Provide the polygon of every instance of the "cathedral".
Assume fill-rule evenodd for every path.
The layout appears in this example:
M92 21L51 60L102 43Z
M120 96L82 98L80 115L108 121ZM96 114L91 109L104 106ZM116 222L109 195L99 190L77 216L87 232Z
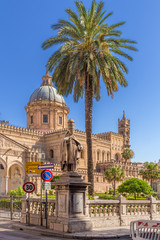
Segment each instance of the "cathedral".
M25 108L27 119L27 128L23 128L10 125L6 122L0 122L0 194L7 194L10 190L17 189L21 184L21 187L27 178L26 167L26 162L30 162L43 161L44 163L54 163L53 175L61 175L61 167L60 163L61 159L61 144L67 132L70 131L83 146L83 150L79 159L77 168L80 175L87 181L87 156L86 133L75 129L74 119L67 120L69 110L63 97L57 93L57 91L52 84L52 78L47 71L45 76L42 77L42 85L32 93L27 105ZM126 119L125 113L123 113L123 118L118 120L118 133L108 132L97 134L92 134L93 156L95 190L95 192L105 192L112 188L112 183L107 182L104 175L104 171L111 166L119 166L125 170L125 179L133 177L138 177L138 168L136 163L132 163L129 159L126 163L122 158L121 154L124 148L130 146L130 120ZM30 181L33 181L36 185L36 193L40 193L40 173L36 178L33 173L33 177L30 177Z

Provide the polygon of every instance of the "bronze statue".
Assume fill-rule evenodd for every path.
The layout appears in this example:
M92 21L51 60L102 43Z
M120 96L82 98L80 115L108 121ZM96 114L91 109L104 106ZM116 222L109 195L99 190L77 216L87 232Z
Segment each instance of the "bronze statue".
M82 149L83 151L83 147L80 143L75 137L74 135L70 135L68 131L67 133L63 140L62 144L61 163L61 170L64 171L76 171L77 169L77 162L81 155Z

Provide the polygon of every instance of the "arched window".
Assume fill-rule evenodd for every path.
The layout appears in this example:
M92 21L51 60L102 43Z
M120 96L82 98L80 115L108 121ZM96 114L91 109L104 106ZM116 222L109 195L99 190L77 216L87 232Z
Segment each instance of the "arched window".
M115 154L115 160L118 161L119 159L118 158L118 154Z
M54 158L54 152L51 148L50 153L50 158Z
M100 154L98 150L97 155L97 163L99 160L99 156Z
M105 154L106 153L102 152L102 162L104 162Z
M107 161L111 160L110 159L110 154L111 153L107 152Z

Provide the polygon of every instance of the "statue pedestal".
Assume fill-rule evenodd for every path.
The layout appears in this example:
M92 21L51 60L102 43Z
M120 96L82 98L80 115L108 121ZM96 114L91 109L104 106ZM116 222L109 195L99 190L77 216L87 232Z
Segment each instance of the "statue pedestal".
M50 224L50 228L58 231L65 232L76 232L89 230L92 228L92 224L89 217L88 218L88 213L86 205L86 188L90 184L81 179L81 177L78 173L74 172L65 172L67 173L63 173L60 179L56 181L55 185L56 197L56 216L52 220Z

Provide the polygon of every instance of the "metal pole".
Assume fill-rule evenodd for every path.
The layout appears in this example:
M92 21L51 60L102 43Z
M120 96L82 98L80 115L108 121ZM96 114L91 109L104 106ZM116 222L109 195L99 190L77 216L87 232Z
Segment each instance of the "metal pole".
M45 215L46 219L46 227L47 229L48 221L48 214L47 210L49 210L47 208L48 204L47 191L46 189L46 200L45 207L45 211L46 217Z
M41 226L43 226L42 212L42 177L41 179L41 200L40 204L41 214Z
M30 193L28 193L28 225L30 225ZM29 183L30 181L30 175L29 177Z
M28 193L28 225L30 225L30 193Z
M12 221L13 218L13 196L10 196L10 215Z

